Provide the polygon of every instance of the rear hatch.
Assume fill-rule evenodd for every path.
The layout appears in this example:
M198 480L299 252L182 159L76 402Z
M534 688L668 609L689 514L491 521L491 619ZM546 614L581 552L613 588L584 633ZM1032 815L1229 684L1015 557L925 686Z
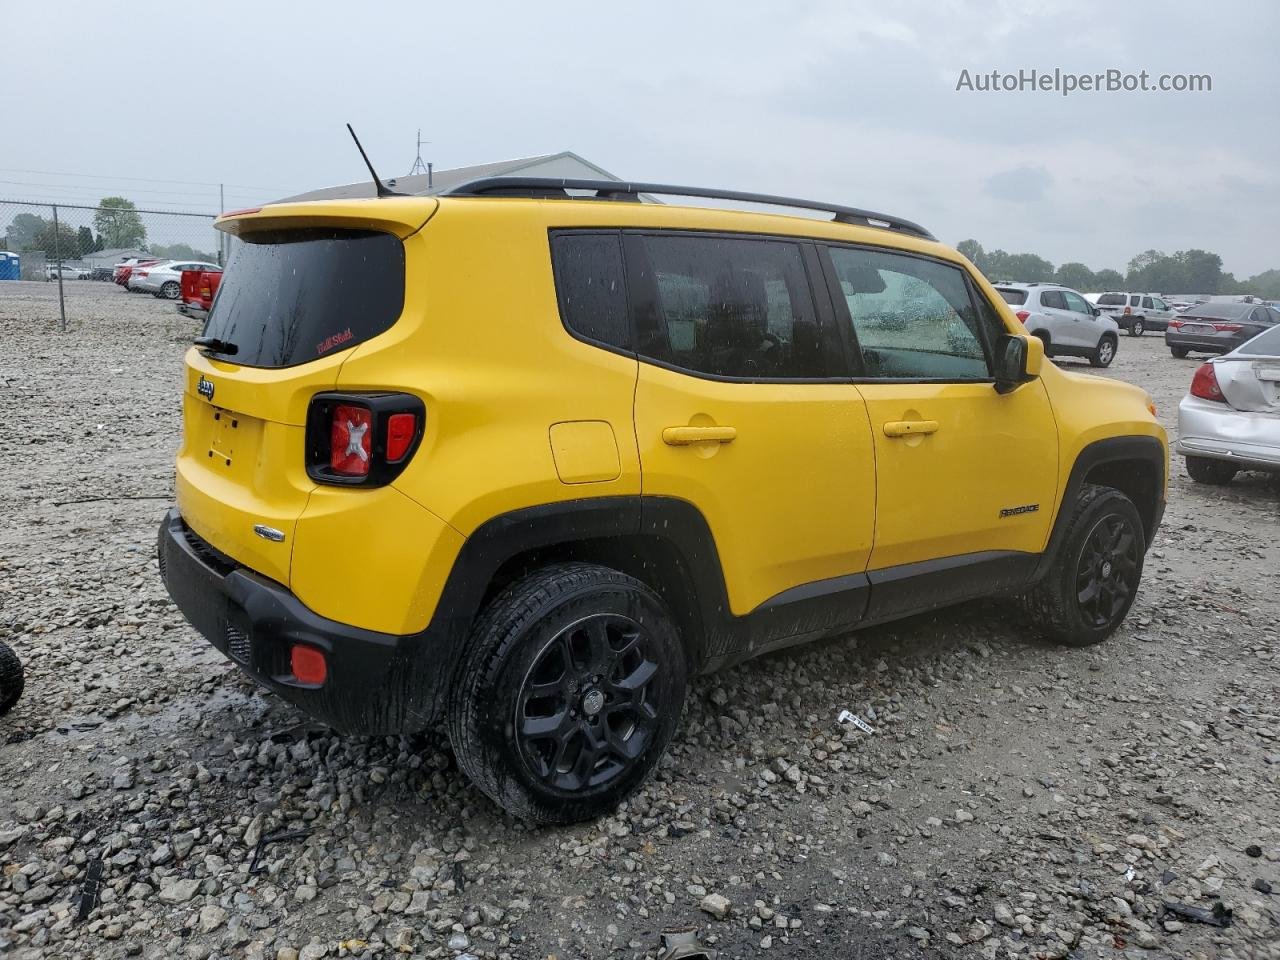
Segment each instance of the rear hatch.
M403 313L406 275L404 239L423 225L436 208L435 200L417 198L281 205L220 220L217 226L238 237L199 345L188 351L184 403L184 437L176 465L178 509L190 529L220 552L287 587L294 528L314 487L305 470L304 440L307 409L313 394L333 388L351 349L394 327Z

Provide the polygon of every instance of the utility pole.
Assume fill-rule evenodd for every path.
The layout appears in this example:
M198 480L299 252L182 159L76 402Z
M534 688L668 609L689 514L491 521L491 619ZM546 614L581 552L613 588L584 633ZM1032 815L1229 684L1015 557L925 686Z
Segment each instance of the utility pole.
M54 228L54 250L56 267L58 275L58 282L60 317L60 332L66 333L66 321L62 271L62 261L60 247L58 209L56 203L52 208Z

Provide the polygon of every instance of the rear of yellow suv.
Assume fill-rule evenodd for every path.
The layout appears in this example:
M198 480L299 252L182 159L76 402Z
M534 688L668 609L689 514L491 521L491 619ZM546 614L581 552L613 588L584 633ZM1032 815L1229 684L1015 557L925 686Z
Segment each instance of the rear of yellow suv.
M676 730L688 678L769 650L987 594L1018 593L1047 632L1070 645L1097 642L1115 630L1134 601L1144 554L1164 509L1166 438L1140 389L1057 371L973 266L913 223L846 207L753 197L833 212L834 221L631 201L656 192L691 193L658 185L492 180L464 186L449 196L284 204L222 218L238 242L206 327L188 354L176 504L160 527L160 567L171 595L198 630L260 683L342 732L413 733L445 719L461 769L505 809L540 822L570 822L606 811L644 782Z

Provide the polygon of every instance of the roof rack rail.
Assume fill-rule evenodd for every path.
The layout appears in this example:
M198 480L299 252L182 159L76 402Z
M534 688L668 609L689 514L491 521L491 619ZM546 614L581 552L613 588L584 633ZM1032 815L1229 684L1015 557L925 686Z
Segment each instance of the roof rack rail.
M867 210L840 205L802 199L740 191L662 184L589 179L514 177L490 177L469 181L442 192L448 196L514 196L547 199L588 199L638 202L645 194L718 199L829 212L836 222L894 230L929 240L937 239L924 227L905 219ZM568 194L570 190L595 192L593 197L575 197Z

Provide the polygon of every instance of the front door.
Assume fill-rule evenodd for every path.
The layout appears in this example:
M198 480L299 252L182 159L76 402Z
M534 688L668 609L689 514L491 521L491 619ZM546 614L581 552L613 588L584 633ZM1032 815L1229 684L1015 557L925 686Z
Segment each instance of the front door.
M871 548L875 505L875 465L866 406L847 373L837 332L816 308L812 282L822 282L815 246L801 241L672 231L625 233L628 280L640 365L635 400L635 421L644 495L680 498L698 507L708 523L725 577L731 614L745 616L771 600L778 604L802 594L848 590L865 604L864 575ZM860 619L863 609L851 603L849 621Z
M870 563L871 601L868 617L877 619L999 589L1025 580L1046 543L1052 518L1058 472L1056 425L1043 384L1035 380L1001 396L995 391L990 364L994 342L1006 330L1000 316L958 265L870 247L826 246L833 298L862 371L857 385L867 403L877 462L876 527Z

